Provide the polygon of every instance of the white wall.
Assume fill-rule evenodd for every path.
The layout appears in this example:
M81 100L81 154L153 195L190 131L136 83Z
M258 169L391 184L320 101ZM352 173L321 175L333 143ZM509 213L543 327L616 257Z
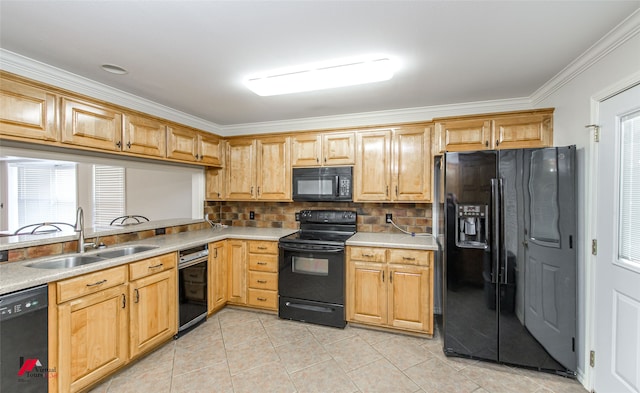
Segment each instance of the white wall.
M133 168L126 168L126 190L136 189L136 192L127 192L126 203L126 213L130 215L142 215L153 221L176 218L192 218L192 178L190 173L183 170L153 170ZM193 218L201 218L201 214ZM199 202L202 202L202 196L200 196Z
M636 34L594 64L540 102L536 103L537 107L555 107L554 120L554 144L559 146L575 144L577 148L577 184L579 241L578 256L578 296L579 300L578 349L579 360L578 371L581 377L590 372L585 369L587 355L591 349L586 333L591 311L593 289L589 281L587 264L591 263L590 246L592 235L589 231L589 224L596 214L588 208L591 201L589 194L592 180L589 171L593 159L592 130L584 127L594 122L591 107L591 99L604 90L610 89L621 81L627 80L640 72L640 35L635 28ZM588 381L582 382L589 387ZM606 138L607 134L600 137Z

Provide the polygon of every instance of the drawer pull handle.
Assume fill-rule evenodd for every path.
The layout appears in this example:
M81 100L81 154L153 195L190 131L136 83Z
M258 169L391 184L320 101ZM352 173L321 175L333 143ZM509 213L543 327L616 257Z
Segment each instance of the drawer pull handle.
M123 309L126 308L126 297L124 293L122 295L122 307Z
M257 262L257 265L267 265L267 263L265 262Z
M257 280L257 283L264 284L268 283L267 282L266 280Z
M155 269L163 266L163 263L161 263L156 265L150 266L149 265L148 269Z
M267 301L267 299L262 297L258 297L257 300L260 301Z
M134 289L135 296L135 300L134 303L139 303L139 293L138 289Z
M411 261L415 261L415 258L413 257L403 257L403 260Z
M267 247L262 246L258 246L257 249L260 250L267 250Z
M370 258L375 256L372 254L362 254L362 257L365 257Z
M97 286L103 284L107 282L107 279L102 279L104 280L101 280L92 284L86 284L87 287L92 287Z

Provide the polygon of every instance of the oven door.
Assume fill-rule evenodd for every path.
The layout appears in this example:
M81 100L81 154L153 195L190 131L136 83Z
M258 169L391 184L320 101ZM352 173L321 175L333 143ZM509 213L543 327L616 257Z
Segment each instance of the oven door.
M343 246L313 246L321 249L309 249L308 245L300 244L286 244L280 243L279 270L279 294L286 297L335 304L344 306L345 255Z

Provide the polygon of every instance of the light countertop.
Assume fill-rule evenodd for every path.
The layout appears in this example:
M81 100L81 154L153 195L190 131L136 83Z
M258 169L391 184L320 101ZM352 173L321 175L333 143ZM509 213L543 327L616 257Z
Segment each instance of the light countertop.
M346 241L347 246L361 246L372 247L395 248L415 249L424 250L430 250L437 251L438 247L436 239L432 235L422 236L413 236L405 234L399 234L360 232L358 232Z
M158 246L155 249L121 257L113 258L87 265L72 268L52 269L42 269L25 266L37 262L60 258L67 255L59 255L2 264L0 266L0 294L3 294L92 272L129 263L134 261L148 258L212 242L228 239L276 241L282 237L298 231L294 229L260 228L240 227L229 227L218 229L208 229L157 236L146 239L115 245L107 249L117 249L125 246L138 245ZM437 250L437 244L433 236L416 236L397 234L358 232L346 242L348 246L364 246L394 248L402 248L428 250ZM96 250L84 253L86 255L92 255L105 250Z

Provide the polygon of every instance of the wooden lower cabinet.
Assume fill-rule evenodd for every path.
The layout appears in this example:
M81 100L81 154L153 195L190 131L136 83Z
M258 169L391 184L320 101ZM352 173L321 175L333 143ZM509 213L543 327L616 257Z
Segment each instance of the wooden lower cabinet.
M211 313L223 307L227 302L227 270L226 247L226 241L219 241L221 242L209 243L209 255L208 274L209 278L208 285L209 296L208 301L208 313Z
M348 321L423 333L433 335L433 284L432 251L424 251L359 247L348 247L347 290L347 317Z
M61 304L57 306L58 322L58 392L77 392L96 382L125 364L128 360L128 350L127 346L129 335L128 323L127 292L128 284L124 284L100 291L93 294L80 297Z
M172 337L177 331L177 296L176 286L177 280L176 269L171 269L142 278L130 283L129 290L129 298L131 302L130 311L130 357L134 358L148 351Z
M271 310L278 310L278 242L270 241L248 241L248 274L247 287L248 285L247 301L248 305L255 307Z
M246 304L246 247L246 242L242 240L227 240L227 273L228 277L227 284L227 299L228 303L243 305Z
M59 373L49 384L49 391L62 393L83 391L140 355L151 350L172 337L177 331L178 320L177 307L177 254L171 253L49 284L49 347L49 365Z

